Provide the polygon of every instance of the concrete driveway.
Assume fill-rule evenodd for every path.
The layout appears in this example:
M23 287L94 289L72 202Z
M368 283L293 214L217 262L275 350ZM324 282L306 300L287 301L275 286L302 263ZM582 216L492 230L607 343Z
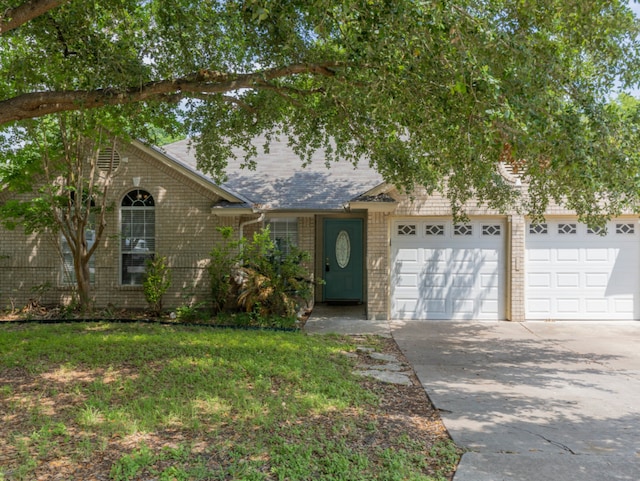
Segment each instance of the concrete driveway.
M407 357L436 407L440 409L443 420L455 442L466 449L454 481L640 480L640 323L592 322L529 322L525 323L434 321L391 322L393 337Z

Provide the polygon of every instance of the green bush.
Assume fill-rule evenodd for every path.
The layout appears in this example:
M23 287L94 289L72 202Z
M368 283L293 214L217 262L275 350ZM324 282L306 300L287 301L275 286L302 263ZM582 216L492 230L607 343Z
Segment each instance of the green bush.
M309 273L302 263L310 261L310 255L291 245L287 249L286 253L280 250L270 239L270 233L268 229L264 229L254 234L253 239L244 246L243 280L238 297L238 304L248 312L255 312L261 316L277 315L287 317L295 316L300 303L310 299L312 292L312 283L309 279Z
M238 262L238 255L239 241L232 241L233 231L232 227L218 227L217 230L222 236L222 243L214 247L210 254L211 259L209 267L210 283L213 313L216 314L222 311L229 301L232 289L231 278L232 267Z
M230 298L238 308L252 314L255 325L290 324L295 321L296 313L302 303L311 300L313 282L304 264L310 260L310 255L294 246L286 246L286 253L271 241L269 229L262 229L254 234L251 240L243 238L237 241L232 241L233 229L222 227L223 243L212 250L211 257L210 272L213 301L216 312L220 312ZM277 323L272 320L272 315L281 318Z
M202 321L206 320L209 316L203 311L205 303L201 303L189 303L179 306L175 309L176 319L182 322L191 322Z
M171 273L167 263L167 258L164 256L157 256L147 261L146 270L143 279L143 289L145 298L151 310L154 315L159 315L162 310L162 298L171 285Z

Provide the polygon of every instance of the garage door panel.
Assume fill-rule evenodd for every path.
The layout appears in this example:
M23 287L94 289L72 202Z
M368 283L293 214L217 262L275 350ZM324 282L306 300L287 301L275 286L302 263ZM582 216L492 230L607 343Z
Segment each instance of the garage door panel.
M418 263L418 250L414 249L409 249L403 248L397 250L395 258L397 262L398 261L409 264L410 263Z
M477 262L479 257L479 253L475 252L471 249L450 249L450 261L458 265L472 264Z
M423 311L431 312L439 314L445 314L447 311L447 299L443 297L444 298L433 298L420 300L423 307Z
M612 253L615 257L615 252L611 252L611 250L606 248L595 249L591 248L587 248L585 251L585 261L590 262L602 262L607 263L611 261Z
M580 273L558 273L556 276L556 286L559 288L580 288Z
M418 274L403 274L396 276L397 282L397 287L409 287L418 288L418 282L419 278Z
M551 273L529 273L527 276L528 282L528 286L534 288L541 287L546 288L551 287Z
M640 288L640 243L635 222L622 222L631 226L618 232L615 227L619 222L610 222L605 236L596 235L583 224L576 223L575 231L560 233L560 224L567 225L574 223L565 221L552 221L547 224L548 229L533 229L530 225L526 231L526 263L525 267L526 315L527 319L640 319L640 306L638 300Z
M429 260L425 260L423 265L421 266L421 270L425 276L433 276L440 275L448 270L446 267L450 265L446 262L430 262Z
M580 261L580 253L579 249L566 249L557 249L554 251L556 260L559 262L569 262L576 263Z
M480 262L485 262L489 263L492 262L497 263L500 258L500 251L494 247L495 248L478 249L480 248L458 249L450 249L449 262L471 265L476 265Z
M495 248L489 249L482 249L479 253L482 262L488 265L493 264L497 266L501 258L501 254L500 250Z
M485 261L481 259L477 259L476 261L450 262L447 266L448 271L458 274L470 273L475 275L480 272L492 273L497 273L498 269L498 263L491 261Z
M538 263L547 263L551 261L551 251L543 249L531 249L527 251L527 255L526 257L528 262L533 264Z
M396 294L397 299L417 299L416 292L417 294L420 285L414 286L401 286L397 285L394 289Z
M493 271L488 273L480 273L480 286L484 289L497 288L499 281L497 277L499 275L497 269Z
M589 312L596 313L606 313L610 310L609 303L606 299L586 299L585 302L586 308Z
M585 286L588 288L599 288L606 289L607 285L608 285L609 277L608 273L601 272L603 273L585 273Z
M447 248L434 249L427 248L419 249L419 248L415 250L421 251L424 260L430 262L441 262L445 263L450 260L451 252Z
M614 299L615 312L622 313L633 313L635 305L634 299L630 298L626 299Z
M485 301L481 301L481 310L482 314L487 315L489 315L493 314L497 315L499 311L499 305L497 301L495 300L483 300Z
M575 297L573 298L557 298L557 310L559 313L572 314L578 314L581 312L580 305L580 298Z
M475 299L453 299L453 312L463 316L466 315L473 315L475 311Z
M399 273L397 274L408 273L416 274L422 272L422 265L418 262L400 261L396 260L394 264L394 272Z
M456 274L452 274L451 279L451 283L452 287L472 288L475 284L476 278L472 275Z
M432 274L430 275L426 275L422 277L422 285L426 288L443 288L447 286L447 276L444 274Z
M528 300L528 311L532 313L547 315L551 310L551 300L547 298L540 298L530 297Z
M397 316L401 319L408 319L412 318L413 314L416 310L417 305L417 301L415 299L405 298L398 298L396 301Z

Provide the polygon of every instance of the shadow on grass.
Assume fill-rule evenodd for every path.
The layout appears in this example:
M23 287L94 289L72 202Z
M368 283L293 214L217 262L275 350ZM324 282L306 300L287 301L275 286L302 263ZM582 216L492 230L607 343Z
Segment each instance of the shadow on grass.
M350 373L354 361L342 353L353 348L345 338L308 336L298 332L281 332L214 330L195 326L167 326L144 324L74 323L44 325L28 324L0 326L0 460L8 460L8 470L0 473L11 479L34 479L52 470L71 479L103 478L109 472L112 479L317 479L321 480L430 479L416 476L446 470L449 474L458 458L432 459L426 453L438 441L449 441L442 429L436 435L392 435L378 426L377 397ZM422 419L415 423L426 431L428 423ZM177 468L189 474L180 478L174 475ZM456 448L445 445L454 455Z

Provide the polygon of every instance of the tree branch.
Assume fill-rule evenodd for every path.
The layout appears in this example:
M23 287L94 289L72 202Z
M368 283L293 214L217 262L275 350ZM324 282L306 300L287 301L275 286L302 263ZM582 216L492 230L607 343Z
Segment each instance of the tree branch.
M250 113L250 114L255 115L258 113L258 110L253 107L245 102L235 97L231 96L224 96L223 98L225 102L231 103L234 104Z
M27 93L0 102L0 125L13 121L39 117L48 114L59 112L102 107L108 105L121 105L150 100L177 101L190 95L197 96L204 94L219 94L244 89L274 88L267 83L272 80L306 74L330 77L335 75L335 69L343 65L338 62L330 62L323 64L295 64L247 74L228 74L200 70L195 74L179 79L150 82L139 86L121 90L113 89L99 89L91 91L50 91Z
M17 28L31 20L67 2L69 0L30 0L17 7L7 9L4 13L0 14L0 35Z

